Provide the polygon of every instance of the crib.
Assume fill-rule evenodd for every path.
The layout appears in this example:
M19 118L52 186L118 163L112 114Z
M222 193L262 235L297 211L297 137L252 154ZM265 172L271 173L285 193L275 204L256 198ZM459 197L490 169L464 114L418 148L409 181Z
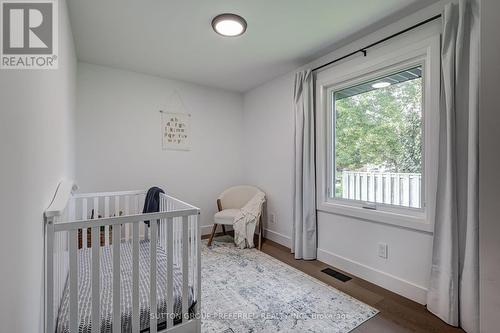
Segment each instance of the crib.
M107 332L161 332L182 333L201 331L201 259L199 215L200 209L166 194L160 194L160 212L142 214L142 209L146 194L146 190L114 192L77 194L74 182L64 181L59 184L51 205L44 213L45 234L44 241L44 325L46 333Z

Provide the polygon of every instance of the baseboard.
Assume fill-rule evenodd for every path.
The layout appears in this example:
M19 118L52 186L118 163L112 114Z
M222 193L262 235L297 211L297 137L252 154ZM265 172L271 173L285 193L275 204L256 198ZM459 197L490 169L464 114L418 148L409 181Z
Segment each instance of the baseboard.
M275 242L288 248L291 248L291 238L287 236L269 229L264 229L264 238L268 239Z
M352 274L407 298L424 305L426 304L426 300L427 288L418 285L400 278L376 269L322 249L318 249L318 260Z

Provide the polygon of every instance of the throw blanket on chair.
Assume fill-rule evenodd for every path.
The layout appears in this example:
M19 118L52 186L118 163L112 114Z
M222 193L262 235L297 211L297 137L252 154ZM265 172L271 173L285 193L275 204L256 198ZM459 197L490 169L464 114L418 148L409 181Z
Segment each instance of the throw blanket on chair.
M247 247L252 249L254 246L253 237L254 239L255 228L260 218L262 210L263 203L265 202L265 195L263 192L259 192L242 208L238 214L234 219L233 227L234 231L234 239L236 246L242 249Z

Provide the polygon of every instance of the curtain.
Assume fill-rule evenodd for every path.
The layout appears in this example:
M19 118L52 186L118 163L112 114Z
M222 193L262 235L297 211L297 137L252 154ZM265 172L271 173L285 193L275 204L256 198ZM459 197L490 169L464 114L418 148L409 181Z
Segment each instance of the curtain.
M479 34L478 5L473 1L461 0L457 3L447 4L444 10L441 60L442 64L438 182L433 253L430 284L427 296L427 305L428 309L449 324L462 327L469 333L479 332L479 309L478 206L478 113Z
M315 128L314 105L313 80L313 74L311 70L296 73L294 91L294 109L295 129L294 142L295 140L294 160L293 221L292 244L292 253L294 253L296 259L302 259L311 260L316 258L317 246L316 202L315 199L316 192L315 183Z

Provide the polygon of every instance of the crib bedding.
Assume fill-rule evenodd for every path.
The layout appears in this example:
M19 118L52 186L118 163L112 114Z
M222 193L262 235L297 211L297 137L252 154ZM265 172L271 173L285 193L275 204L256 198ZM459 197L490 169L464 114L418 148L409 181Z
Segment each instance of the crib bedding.
M91 292L91 249L79 249L78 254L78 271L79 277L78 286L79 332L86 333L91 331L91 309L92 305ZM100 296L101 315L100 332L112 332L112 287L113 283L112 264L112 246L102 246L100 257L100 281L101 285ZM121 242L121 261L120 266L121 274L121 318L122 332L131 332L132 308L132 242ZM150 244L148 240L142 240L139 246L139 288L140 328L142 332L148 330L150 325L149 294L149 277L150 269L149 260ZM159 314L167 313L167 301L166 294L167 258L166 253L162 247L157 245L157 308ZM58 313L56 328L57 333L69 333L69 280L67 279ZM182 304L182 274L180 268L174 265L173 271L174 307L174 324L181 322ZM190 314L194 312L195 301L193 295L193 288L190 284L188 304ZM158 320L158 328L165 328L166 317L159 315Z

